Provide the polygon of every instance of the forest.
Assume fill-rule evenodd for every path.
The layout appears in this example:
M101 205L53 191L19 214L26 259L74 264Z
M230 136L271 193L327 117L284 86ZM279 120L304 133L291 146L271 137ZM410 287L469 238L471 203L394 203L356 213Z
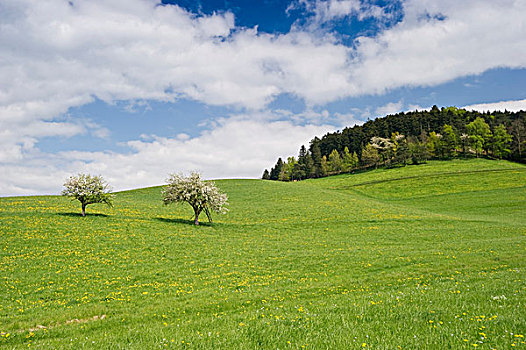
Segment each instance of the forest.
M439 108L435 105L428 111L403 112L368 121L363 124L345 128L341 131L326 134L322 138L314 137L310 142L309 147L301 146L297 157L279 158L274 166L269 170L265 169L262 178L267 180L294 181L382 167L404 166L408 164L421 164L430 159L451 159L459 157L483 157L497 159L506 159L526 163L526 111L511 112L507 111L483 112L469 111L455 107L445 107Z

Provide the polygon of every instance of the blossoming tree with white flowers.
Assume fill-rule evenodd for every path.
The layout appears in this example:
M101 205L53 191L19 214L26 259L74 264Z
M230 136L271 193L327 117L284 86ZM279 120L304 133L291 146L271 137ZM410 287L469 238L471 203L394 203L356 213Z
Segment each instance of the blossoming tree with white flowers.
M212 221L211 211L223 214L227 212L228 199L227 195L223 193L217 188L213 182L202 180L200 174L196 172L192 172L187 178L181 174L170 174L166 186L162 191L163 199L164 204L187 202L194 209L194 224L199 226L199 215L204 211L211 223Z
M79 175L69 177L64 184L64 189L61 195L69 197L73 200L80 200L82 207L82 216L85 217L85 209L87 205L97 203L103 203L113 207L113 195L111 194L111 190L108 185L101 176L92 176L89 174L77 174Z

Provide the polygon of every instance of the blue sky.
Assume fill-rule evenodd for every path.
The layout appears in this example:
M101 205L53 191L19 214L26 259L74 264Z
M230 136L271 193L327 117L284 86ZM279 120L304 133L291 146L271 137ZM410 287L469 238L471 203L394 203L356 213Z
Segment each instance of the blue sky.
M390 113L450 105L475 109L526 109L526 26L524 1L389 1L332 0L254 1L157 1L153 0L75 1L50 0L41 2L6 0L0 2L0 160L0 195L59 193L64 178L78 171L104 175L116 190L161 184L168 173L200 170L206 178L259 177L264 168L272 166L278 156L295 155L300 145L319 135Z

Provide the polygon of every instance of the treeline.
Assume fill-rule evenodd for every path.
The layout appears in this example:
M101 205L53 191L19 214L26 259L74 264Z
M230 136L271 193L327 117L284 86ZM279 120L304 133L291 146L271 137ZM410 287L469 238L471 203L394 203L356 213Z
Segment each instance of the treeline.
M526 162L526 111L483 113L450 107L440 109L434 105L430 111L404 112L368 121L362 125L358 125L311 140L308 148L301 146L298 157L290 157L285 161L280 157L273 168L264 171L262 179L290 181L321 177L370 168L400 166L423 163L430 159L450 159L456 157L486 157Z

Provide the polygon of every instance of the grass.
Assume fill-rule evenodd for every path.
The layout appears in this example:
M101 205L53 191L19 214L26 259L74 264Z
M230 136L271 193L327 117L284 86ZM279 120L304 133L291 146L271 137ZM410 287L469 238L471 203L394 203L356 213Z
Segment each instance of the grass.
M0 348L89 348L122 349L168 348L281 349L313 348L436 349L525 347L526 321L525 302L526 166L501 161L457 160L291 183L250 180L222 180L215 183L230 196L230 212L211 225L192 226L190 206L162 206L159 187L117 193L114 209L96 205L88 206L86 218L80 217L80 205L58 196L0 198Z

